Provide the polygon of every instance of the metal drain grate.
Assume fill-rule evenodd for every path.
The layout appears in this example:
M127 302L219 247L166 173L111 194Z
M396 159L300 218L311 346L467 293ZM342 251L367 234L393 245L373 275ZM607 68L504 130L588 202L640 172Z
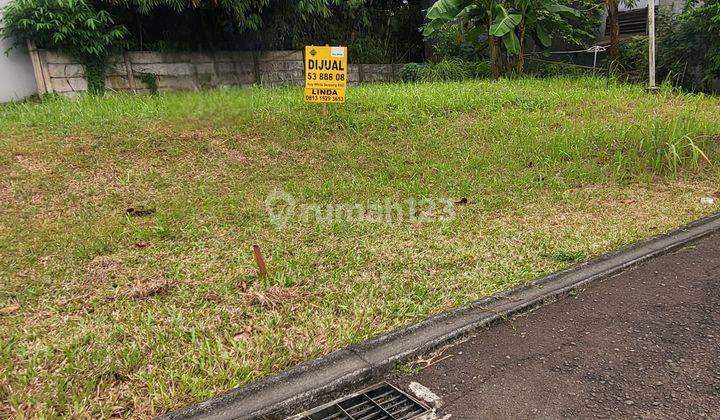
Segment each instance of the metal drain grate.
M387 383L381 383L365 390L293 417L293 419L312 420L409 420L428 411L426 407L408 395Z

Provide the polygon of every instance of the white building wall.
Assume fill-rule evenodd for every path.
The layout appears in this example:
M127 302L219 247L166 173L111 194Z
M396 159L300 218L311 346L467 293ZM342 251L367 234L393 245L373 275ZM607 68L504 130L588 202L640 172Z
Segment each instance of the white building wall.
M654 3L655 6L659 6L663 8L671 8L674 13L681 13L684 7L685 1L681 0L655 0ZM630 7L626 2L621 1L619 4L619 11L625 11L639 9L648 7L649 1L647 0L635 0Z
M638 9L645 8L648 6L648 0L636 0L630 5L623 1L620 1L618 7L619 11L625 11ZM655 3L657 4L657 0Z
M37 88L32 65L27 49L23 47L14 49L7 54L4 54L12 44L10 40L0 40L0 102L7 102L20 99L33 94L37 93ZM4 7L10 0L0 0L0 8Z

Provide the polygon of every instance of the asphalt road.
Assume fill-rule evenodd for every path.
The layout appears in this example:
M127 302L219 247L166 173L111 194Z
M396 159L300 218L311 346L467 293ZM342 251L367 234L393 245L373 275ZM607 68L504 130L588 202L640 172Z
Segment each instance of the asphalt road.
M570 296L525 315L482 330L466 341L452 346L419 364L421 370L408 375L389 377L390 382L412 394L410 383L426 387L440 399L427 404L435 407L438 419L450 415L450 419L513 418L720 418L720 234L715 234L676 252L655 259L603 281L594 283Z

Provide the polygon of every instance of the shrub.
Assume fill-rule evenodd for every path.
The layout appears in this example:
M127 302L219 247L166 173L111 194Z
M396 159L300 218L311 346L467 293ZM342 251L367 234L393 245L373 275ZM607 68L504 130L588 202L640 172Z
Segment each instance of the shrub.
M537 77L555 77L559 76L576 77L580 77L590 75L592 74L592 70L569 63L561 62L555 62L551 63L547 62L533 61L529 66L529 73Z
M659 22L657 46L657 53L658 75L661 79L672 80L678 85L691 90L710 90L713 79L720 78L720 0L707 0L703 2L690 0L687 5L686 10L679 16L670 15L668 11L658 14Z
M428 82L445 81L459 81L472 78L471 65L465 61L457 59L448 59L436 63L425 65L421 74L421 80Z
M395 55L389 52L386 44L383 39L372 33L359 36L347 44L349 57L352 57L353 62L360 63L382 63L391 62Z
M654 120L651 127L643 127L639 129L639 151L641 155L651 162L655 170L662 173L676 173L679 168L687 166L698 167L703 163L712 164L705 150L709 149L707 139L687 118L677 118L669 121Z
M409 63L402 67L400 71L400 78L405 82L415 82L458 81L470 79L478 79L491 77L490 64L486 61L471 62L458 59L448 59L435 63L427 63L423 64L413 63Z
M399 75L402 81L407 83L412 82L416 82L420 81L422 76L422 72L425 66L424 64L412 63L408 63L403 66L400 70Z
M701 4L690 1L687 9L680 15L673 14L670 9L664 7L659 9L656 22L657 44L657 79L691 90L708 90L711 80L720 76L720 0L711 0ZM613 64L613 73L633 82L646 82L648 78L648 42L646 36L637 36L624 41L620 44L620 56L618 62Z
M468 79L470 76L466 64L462 60L450 59L449 60L445 60L426 66L421 75L423 81L429 82L444 81L459 81Z
M454 23L444 25L435 32L432 41L433 54L434 58L439 60L458 59L473 62L487 57L485 43L471 42L468 41L460 25Z
M473 64L472 73L475 78L491 78L491 70L490 65L488 61L479 61Z
M140 81L145 84L150 93L154 95L158 93L158 78L156 74L152 73L141 73L139 76Z
M128 32L124 26L115 24L109 13L97 10L89 3L84 0L15 0L4 7L0 34L4 39L12 38L16 46L33 39L39 47L65 52L80 60L86 67L90 92L101 92L104 87L104 75L105 61L109 53L123 46Z
M626 75L629 80L636 82L646 81L648 78L648 40L647 36L636 36L626 40L621 43L618 70Z

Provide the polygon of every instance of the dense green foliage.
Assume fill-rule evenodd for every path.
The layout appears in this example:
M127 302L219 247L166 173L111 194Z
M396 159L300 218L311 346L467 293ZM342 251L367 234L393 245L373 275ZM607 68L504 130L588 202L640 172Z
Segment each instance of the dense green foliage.
M554 0L438 0L427 12L428 21L424 29L424 34L429 37L440 33L440 48L444 47L453 37L461 47L460 53L477 54L477 47L473 50L462 46L466 44L477 46L486 42L493 76L498 76L504 66L506 73L523 73L528 40L542 48L550 48L554 38L561 38L570 43L578 44L592 37L590 32L597 23L598 6L578 9L567 4L562 4ZM512 57L505 62L502 57Z
M14 0L3 9L3 24L0 32L3 38L10 38L18 45L32 39L40 47L69 53L84 63L88 82L88 90L92 93L102 93L104 89L106 60L109 53L124 46L128 31L123 25L117 25L108 12L96 9L85 0Z
M81 60L85 68L85 73L88 85L88 92L92 94L101 95L104 93L105 85L105 76L107 64L106 57L89 56Z
M424 59L422 37L418 30L424 19L419 3L400 0L306 0L302 1L280 0L224 0L214 1L192 0L188 2L176 0L13 0L3 21L8 30L7 34L22 42L30 37L42 45L76 54L80 48L99 50L120 40L127 41L128 48L140 50L174 51L187 50L240 50L297 49L308 44L341 44L349 47L351 61L368 63L395 62Z
M448 58L435 63L408 63L401 68L400 75L401 79L405 82L430 82L453 81L460 81L472 79L483 79L491 77L490 64L486 61L468 61L456 58Z
M401 68L399 73L400 79L404 82L416 82L421 80L423 68L427 65L426 64L416 63L407 63Z
M648 80L648 40L647 36L635 36L620 42L617 61L611 65L614 75L631 82L644 82Z
M99 5L112 13L131 31L130 42L132 49L169 51L188 50L261 50L298 49L307 44L328 44L348 46L351 61L368 63L393 62L422 59L422 38L418 31L423 18L419 4L399 0L316 0L299 2L290 0L232 1L185 3L168 0L154 2L131 0L120 2L97 0Z
M492 76L490 65L487 60L472 61L449 57L436 62L420 63L409 63L403 66L400 71L400 77L403 82L427 82L458 81L476 79L486 79ZM592 69L564 62L552 62L540 59L530 59L526 67L525 72L530 75L541 78L568 77L578 78L592 75Z
M462 26L457 24L448 23L434 31L431 40L434 59L438 60L454 58L470 61L476 61L488 57L486 44L479 42L472 42L465 36L465 32Z
M304 18L290 3L295 3L288 0L283 0L280 5L269 8L263 16L263 30L254 34L254 44L264 49L296 49L308 44L319 43L348 46L350 60L355 62L372 63L404 62L423 59L423 46L422 37L418 30L423 22L423 15L418 2L408 2L401 0L358 0L339 3L330 7L330 16L311 15Z
M258 30L262 25L261 12L271 4L271 0L215 0L211 1L201 0L110 0L107 3L125 7L143 14L147 14L159 9L169 10L177 13L181 13L187 10L214 10L232 19L241 30ZM328 14L329 1L337 3L337 0L305 0L298 3L298 8L307 13L313 13Z
M704 3L690 3L682 14L676 15L667 9L661 8L657 16L656 24L657 76L658 80L693 91L708 91L713 79L720 78L720 1L712 0ZM634 82L645 82L648 78L648 41L646 36L638 36L623 41L620 46L618 63L614 68L617 75Z
M527 72L533 76L542 78L559 77L580 77L592 75L592 69L587 68L564 62L553 62L534 60L529 63Z
M687 8L681 15L674 18L668 23L667 32L658 41L658 51L659 75L685 88L695 90L704 90L709 88L709 84L713 79L720 78L720 0L707 0L703 2L691 0Z
M20 45L27 39L35 41L39 46L69 53L79 57L104 57L113 50L123 46L128 32L124 26L116 24L110 14L105 11L97 11L87 0L14 0L3 9L3 23L1 31L3 38L10 38Z

